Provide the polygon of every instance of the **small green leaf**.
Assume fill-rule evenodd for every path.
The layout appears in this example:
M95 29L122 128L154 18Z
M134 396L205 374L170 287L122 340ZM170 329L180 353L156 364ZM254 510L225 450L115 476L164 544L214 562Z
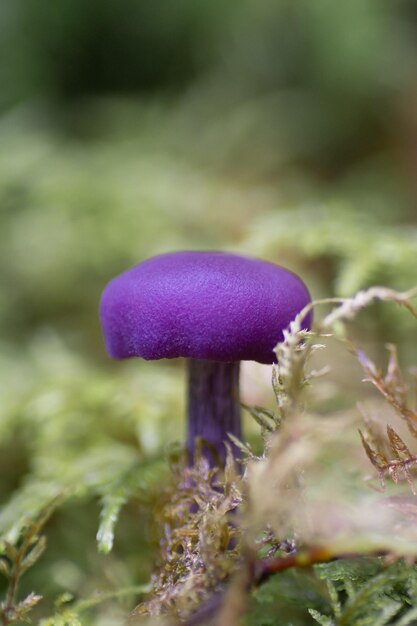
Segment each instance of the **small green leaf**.
M390 620L398 614L402 607L400 602L391 601L387 601L385 605L381 607L380 614L373 619L372 626L385 626L392 622Z
M23 560L21 566L21 572L23 573L33 566L43 553L46 547L46 539L43 535L37 542L30 552L26 556Z
M78 616L73 612L68 610L57 614L50 618L43 620L42 619L38 626L82 626L81 622Z
M327 586L331 604L334 614L338 619L340 616L342 611L341 604L339 600L338 593L335 584L331 580L327 580Z
M58 597L55 602L55 607L60 607L74 600L74 595L68 592L65 592L59 596Z
M322 626L335 626L335 622L329 617L325 615L324 615L313 609L308 609L308 611L315 621L319 623Z
M101 553L108 554L112 550L114 539L114 530L122 507L123 507L127 500L126 494L123 489L123 492L105 495L102 500L103 506L100 516L101 520L97 534L98 548Z
M416 622L417 624L417 607L415 607L411 609L398 620L395 622L394 626L413 626Z

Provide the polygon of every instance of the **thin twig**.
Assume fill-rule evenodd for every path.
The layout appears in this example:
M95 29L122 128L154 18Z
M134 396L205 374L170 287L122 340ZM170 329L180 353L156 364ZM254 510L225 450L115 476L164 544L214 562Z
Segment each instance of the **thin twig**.
M274 575L292 568L309 568L316 565L333 561L351 558L357 558L365 556L379 557L388 555L388 552L383 550L369 552L365 554L353 553L336 553L324 547L314 547L309 549L301 550L296 553L274 559L266 559L258 561L249 571L252 571L252 575L247 585L246 590L248 593L252 590L260 586L268 580ZM212 618L221 610L229 589L224 588L212 596L196 611L184 621L182 622L182 626L193 626L202 625Z

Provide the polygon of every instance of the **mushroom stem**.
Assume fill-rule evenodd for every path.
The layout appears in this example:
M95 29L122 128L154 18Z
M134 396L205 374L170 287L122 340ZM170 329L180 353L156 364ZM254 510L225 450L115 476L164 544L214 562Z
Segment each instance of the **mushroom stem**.
M232 447L234 456L239 456L239 450L231 443L228 432L241 439L241 425L239 395L239 362L220 362L208 360L188 359L188 436L187 447L190 465L195 461L196 439L200 441L202 453L209 461L211 465L224 465L226 454L225 442L229 442Z

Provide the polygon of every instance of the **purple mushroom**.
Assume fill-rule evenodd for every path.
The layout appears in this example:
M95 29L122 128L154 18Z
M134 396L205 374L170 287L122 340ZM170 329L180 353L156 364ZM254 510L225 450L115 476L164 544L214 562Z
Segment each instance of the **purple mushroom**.
M275 361L274 347L282 338L283 331L310 299L307 289L302 281L292 272L269 262L221 252L196 252L186 251L161 255L145 261L112 280L105 289L100 303L100 315L108 354L113 358L141 357L148 360L182 357L188 358L188 433L187 446L190 464L194 461L196 438L202 442L203 453L213 466L224 463L229 432L241 439L241 427L239 393L239 364L242 359L271 364ZM306 318L306 328L310 323L310 318Z

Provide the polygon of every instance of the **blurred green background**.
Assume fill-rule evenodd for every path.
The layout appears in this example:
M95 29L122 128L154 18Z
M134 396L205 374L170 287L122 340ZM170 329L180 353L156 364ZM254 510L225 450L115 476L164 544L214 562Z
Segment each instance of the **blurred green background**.
M278 261L301 274L314 296L347 295L374 283L405 290L417 284L417 4L409 0L352 0L343 4L328 0L174 0L3 0L0 6L0 328L0 534L15 539L22 521L65 487L75 494L48 522L48 551L23 584L45 596L38 613L47 616L54 599L65 590L81 598L96 590L147 582L152 566L149 492L162 488L167 445L178 439L183 413L183 384L181 363L111 363L105 356L97 314L100 293L107 281L122 270L154 254L179 249L225 249ZM416 333L401 313L377 308L365 315L357 334L371 346L380 341L397 341L407 365L415 358ZM99 515L109 484L125 481L133 482L128 505L123 509L112 555L98 554L95 538ZM244 392L249 400L271 402L266 392L269 372L248 371ZM84 619L93 624L116 624L119 609L107 606ZM360 381L336 365L333 376L346 381L346 394ZM290 610L292 624L311 623L295 608Z

